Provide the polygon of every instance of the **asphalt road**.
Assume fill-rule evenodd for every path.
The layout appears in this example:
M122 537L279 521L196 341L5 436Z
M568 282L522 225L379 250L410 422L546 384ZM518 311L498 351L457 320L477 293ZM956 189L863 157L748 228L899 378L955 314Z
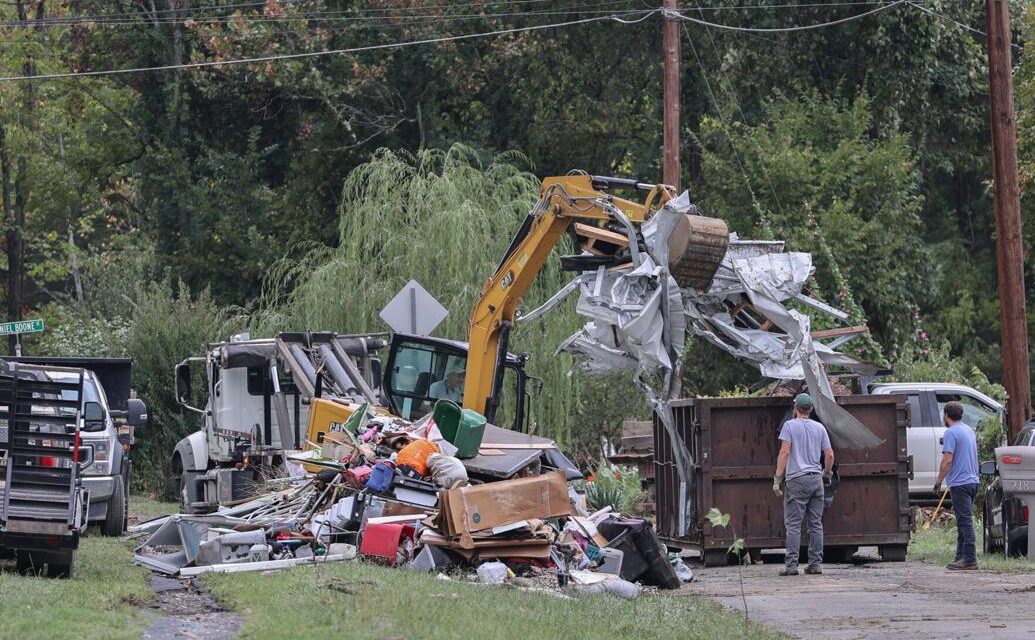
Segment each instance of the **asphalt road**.
M729 609L743 612L745 601L751 619L793 636L808 640L875 640L909 638L938 639L1002 639L1035 638L1035 573L949 572L944 567L913 561L902 563L874 563L859 565L825 565L822 576L779 577L780 563L743 567L743 598L738 567L710 568L694 567L695 581L683 587L683 591L713 598Z

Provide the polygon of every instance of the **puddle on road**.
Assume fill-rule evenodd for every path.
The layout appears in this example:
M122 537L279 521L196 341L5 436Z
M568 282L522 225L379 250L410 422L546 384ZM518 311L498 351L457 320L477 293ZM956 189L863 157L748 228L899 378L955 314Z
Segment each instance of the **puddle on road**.
M182 640L186 638L194 640L231 640L236 637L243 623L243 617L227 609L193 579L178 579L155 575L151 579L151 588L157 594L154 606L162 615L143 633L143 640Z

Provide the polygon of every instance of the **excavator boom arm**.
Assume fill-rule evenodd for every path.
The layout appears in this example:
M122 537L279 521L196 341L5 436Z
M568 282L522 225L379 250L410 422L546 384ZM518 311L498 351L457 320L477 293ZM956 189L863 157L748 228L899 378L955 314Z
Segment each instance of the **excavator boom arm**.
M518 305L562 236L575 221L584 220L597 223L615 221L623 215L630 222L641 223L648 219L652 212L676 195L671 187L615 178L583 175L546 178L543 182L539 200L521 226L493 276L488 279L478 300L472 310L470 322L468 356L464 395L464 406L484 414L490 421L494 419L502 381L502 359L506 353L510 330L513 326ZM612 188L634 188L649 192L642 203L613 196L603 190Z

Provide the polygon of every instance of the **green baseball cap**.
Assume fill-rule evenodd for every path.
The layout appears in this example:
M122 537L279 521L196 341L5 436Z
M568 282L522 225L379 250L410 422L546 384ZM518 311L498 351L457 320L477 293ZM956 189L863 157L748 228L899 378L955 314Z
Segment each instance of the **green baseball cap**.
M794 405L798 408L803 409L810 409L813 407L813 403L812 399L809 394L805 393L801 393L795 397L794 401Z

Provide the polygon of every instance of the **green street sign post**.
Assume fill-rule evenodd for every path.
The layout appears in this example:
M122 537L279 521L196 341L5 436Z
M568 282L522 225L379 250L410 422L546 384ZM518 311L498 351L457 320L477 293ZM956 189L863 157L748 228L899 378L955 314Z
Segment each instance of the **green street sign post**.
M28 320L4 323L0 323L0 336L5 335L15 335L17 340L16 347L16 356L21 356L20 334L27 333L35 333L44 331L44 321L41 319Z
M0 323L0 335L5 335L42 332L44 329L44 321L40 319L4 323Z

